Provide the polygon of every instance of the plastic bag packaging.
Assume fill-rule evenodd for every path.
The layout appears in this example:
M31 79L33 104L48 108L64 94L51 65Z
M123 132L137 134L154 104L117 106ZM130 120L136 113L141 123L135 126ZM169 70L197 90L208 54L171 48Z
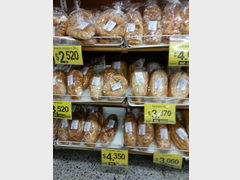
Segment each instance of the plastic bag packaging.
M105 71L106 65L105 55L103 56L97 57L94 59L92 63L94 64L94 72L97 74L103 73L104 69Z
M146 125L144 122L144 115L141 115L138 121L137 139L137 145L141 147L147 147L153 142L154 136L154 125L152 124L147 123Z
M155 132L156 144L158 148L170 149L171 148L171 144L170 139L169 132L166 124L156 124L155 127Z
M121 74L125 77L127 77L127 65L125 61L114 61L111 66L111 67L117 71L117 72Z
M84 114L81 114L80 116L76 118L76 117L72 119L68 130L68 139L69 141L73 141L80 142L82 140L83 134L83 127L85 118Z
M81 45L94 45L98 43L97 39L91 38L93 39L83 40L78 40Z
M150 74L154 71L162 68L161 67L161 66L159 62L150 62L147 64L147 68L146 66L148 73L149 71L149 75Z
M168 76L164 70L154 70L156 71L152 72L151 77L150 75L149 88L148 94L149 96L162 97L167 97L168 93ZM159 101L157 98L156 101Z
M67 23L68 17L64 10L60 8L54 8L53 11L53 21L54 35L57 36L66 36Z
M128 70L128 77L130 85L131 85L131 78L132 74L136 68L143 68L145 63L145 59L143 58L141 58L137 60L133 63L129 65Z
M140 3L129 3L128 7L126 8L127 14L126 12L126 17L127 21L125 29L125 38L127 42L128 45L137 45L142 44L143 28L143 20L140 11L138 10L139 8L142 4Z
M69 94L72 95L76 95L78 96L73 96L70 98L75 99L81 99L81 96L83 92L83 76L80 70L73 69L72 71L71 69L71 71L67 73L67 86L68 84L67 89Z
M96 31L97 35L102 36L124 36L125 25L126 21L126 17L122 10L121 11L123 4L120 2L115 2L117 3L113 3L113 8L103 11L99 16L96 21Z
M182 21L180 13L181 11L181 2L178 0L169 0L169 2L165 7L163 13L162 21L163 31L163 35L170 35L179 34L181 33L180 29L181 27L181 23ZM169 43L169 37L163 37L163 42L167 44Z
M83 83L83 89L87 89L89 86L90 79L91 79L94 74L94 70L92 65L87 65L89 66L84 66L81 70L81 71L83 75L83 80L82 85Z
M169 86L169 95L170 97L187 98L189 94L189 77L186 72L182 71L181 72L177 72L173 73L170 77ZM176 100L177 103L180 103L184 100L179 99L181 100Z
M58 126L57 140L60 141L68 141L68 130L70 123L67 119L62 119L61 121L60 119L59 128ZM60 142L63 144L68 144L68 142Z
M54 94L59 95L65 95L67 93L66 76L64 72L59 70L58 70L54 72L53 75L53 94L56 95Z
M104 121L103 112L102 108L98 106L86 106L86 111L88 115L93 114L97 117L98 122L102 125Z
M104 95L102 94L103 86L103 79L102 75L98 74L96 74L91 78L89 86L90 94L92 100L100 100L103 98L100 96Z
M162 38L161 37L162 33L161 20L162 13L160 8L157 4L156 0L147 0L146 5L143 16L143 20L144 36L148 36L146 37L144 37L144 43L146 44L155 45L153 44L158 44L160 43Z
M180 28L181 34L189 34L189 3L190 2L187 1L183 2L182 7L180 12L182 23L181 21L181 26Z
M117 74L117 71L115 69L111 68L106 68L104 71L103 75L104 81L105 84L108 80L112 79L113 75Z
M59 124L59 120L54 118L53 121L53 139L54 141L57 137L58 128Z
M131 113L127 113L124 120L124 128L123 126L124 132L124 145L127 146L136 146L137 144L137 122L133 114Z
M114 138L115 137L118 126L118 119L116 115L114 114L112 114L108 116L107 120L104 124L101 131L100 138L99 137L100 142L104 144L108 144L111 143Z
M98 119L96 115L94 114L89 114L87 118L85 122L84 121L83 133L83 137L82 141L86 143L87 146L93 147L96 145L92 143L96 143L100 134L101 130L101 125L98 121Z
M131 79L132 95L135 96L146 96L148 92L148 86L149 76L147 71L143 68L136 68L134 72L132 74ZM143 98L138 97L133 99L136 101L141 102L143 101Z

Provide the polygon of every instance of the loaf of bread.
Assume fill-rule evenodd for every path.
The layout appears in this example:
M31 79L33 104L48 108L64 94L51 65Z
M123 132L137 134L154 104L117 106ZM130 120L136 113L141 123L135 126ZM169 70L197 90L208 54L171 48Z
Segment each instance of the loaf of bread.
M118 120L116 115L114 114L112 114L108 116L107 120L104 124L101 131L100 138L99 137L100 142L104 144L108 144L111 143L115 136L118 126Z
M59 125L58 127L57 140L60 141L64 141L60 143L65 144L70 144L66 141L68 141L68 131L70 123L68 120L64 119L65 120L61 120Z
M98 123L98 118L93 114L89 114L87 118L85 122L84 121L83 133L83 137L82 141L86 143L84 144L91 147L93 147L96 145L92 143L96 143L100 134L101 130L101 126L99 122Z
M167 97L168 93L168 77L165 71L163 70L154 70L156 71L152 72L151 77L150 75L149 88L148 94L149 96L162 97ZM160 99L156 99L157 101Z
M62 9L58 8L54 8L53 13L53 19L54 35L57 36L65 36L66 34L67 24L68 24L67 22L68 18L66 13Z
M189 2L187 1L186 0L183 4L183 5L180 12L181 18L181 25L180 30L181 34L189 34Z
M150 62L146 65L148 66L146 67L149 74L150 74L154 71L160 69L161 69L160 63L158 62Z
M123 130L124 136L124 145L127 146L136 146L137 144L137 122L133 114L131 113L127 113L124 120L124 126Z
M122 61L114 61L111 66L112 68L116 70L119 74L121 74L125 77L127 77L127 66L126 62Z
M117 71L115 69L111 68L106 68L104 71L103 75L104 83L113 78L113 75L117 74Z
M158 148L169 149L171 148L170 136L169 135L168 129L166 124L156 124L155 127L155 132L156 144Z
M137 68L143 68L145 63L145 59L143 58L141 58L135 61L135 62L130 64L128 67L128 76L129 84L131 85L132 84L131 81L132 74L135 70Z
M56 95L54 94L59 95L65 95L67 92L66 80L66 76L64 72L60 71L55 71L53 74L53 94Z
M59 26L55 27L55 36L66 36L66 32L68 24L68 20L66 20L66 21L61 23Z
M89 87L89 83L94 74L94 69L92 65L87 65L89 66L85 66L81 71L83 75L83 84L82 82L83 86L83 89L87 89Z
M59 120L54 118L53 121L53 140L56 140L57 136L58 128L59 124Z
M138 121L138 125L137 138L137 145L140 147L147 147L153 142L154 136L154 125L152 124L147 123L146 125L144 122L144 115L141 115Z
M84 122L85 118L84 120L84 115L81 114L79 118L80 119L73 119L71 122L70 126L68 130L68 139L69 141L73 141L80 142L82 140L83 134L83 128Z
M82 9L81 8L71 13L68 21L67 34L68 35L74 38L79 39L87 40L92 39L92 38L95 34L95 27L93 22L94 18L94 14L91 11Z
M103 98L100 96L104 95L102 94L103 84L103 77L100 75L95 75L91 78L89 87L91 98L94 100L99 100Z
M67 85L68 94L73 95L71 98L74 99L81 99L81 97L83 90L83 76L80 70L79 70L74 69L72 70L67 73L67 81L68 87Z
M173 73L170 77L169 88L169 95L170 97L187 98L189 94L189 78L187 74L188 73L181 71L183 72L177 72ZM177 103L180 103L184 100L178 99L180 100L176 100Z
M146 96L148 91L148 83L149 79L148 72L141 68L136 68L134 72L133 71L131 79L132 95L135 96ZM138 97L133 99L136 101L138 101L142 102L144 98Z

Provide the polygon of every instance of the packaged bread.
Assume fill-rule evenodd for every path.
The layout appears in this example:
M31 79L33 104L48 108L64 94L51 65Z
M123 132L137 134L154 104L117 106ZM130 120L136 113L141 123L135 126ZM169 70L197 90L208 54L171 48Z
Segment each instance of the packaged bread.
M81 97L83 90L83 76L80 70L72 69L74 70L69 71L67 74L67 83L68 87L67 85L68 94L73 95L71 98L74 99L81 99Z
M94 114L89 114L87 118L85 122L84 121L83 133L83 137L82 141L86 143L87 146L93 147L96 145L92 143L96 143L100 134L101 130L101 126L99 122L98 121L97 116Z
M155 132L156 144L158 148L169 149L171 148L171 144L170 139L169 132L166 124L155 124Z
M181 19L181 23L180 30L181 34L189 34L189 3L190 2L186 1L182 4L181 12L180 10Z
M146 67L149 74L150 74L154 71L162 68L161 67L161 66L159 62L149 62Z
M146 5L143 16L143 22L144 36L147 36L145 37L144 38L144 43L147 44L153 45L155 44L159 44L161 41L162 30L161 23L161 19L162 13L160 8L157 4L156 0L148 0L146 4Z
M97 39L91 38L93 39L83 40L78 40L81 45L94 45L98 43Z
M117 71L114 69L110 67L105 69L103 74L104 82L105 84L105 81L109 81L107 80L112 79L113 75L117 74Z
M110 114L112 115L109 115L107 119L102 128L99 140L100 140L100 142L104 144L108 144L111 143L115 136L118 126L118 119L116 115L114 114Z
M168 93L168 77L165 71L158 69L160 70L156 70L151 74L149 84L149 89L148 94L149 96L162 97L167 97Z
M108 9L104 11L100 14L96 20L96 31L97 35L102 36L122 36L123 38L124 34L126 18L125 14L122 11L122 3L118 2L113 4L113 9Z
M180 13L181 11L181 4L179 0L170 0L168 4L165 7L163 12L162 23L163 31L163 35L173 35L180 34L181 32L180 30L181 26L181 22L182 22ZM167 44L169 43L169 36L165 36L167 37L163 37L163 42Z
M94 13L89 10L87 10L80 8L71 13L69 17L67 30L66 34L74 38L79 39L87 40L92 39L92 38L95 34L94 17Z
M127 146L136 146L137 142L137 122L133 114L131 113L127 113L124 120L124 126L123 130L124 136L124 145Z
M83 84L82 82L83 86L83 89L87 89L89 86L90 79L91 79L94 74L94 70L92 65L90 65L83 67L83 69L81 71L83 75Z
M85 118L83 117L86 117L82 114L77 118L75 117L74 119L70 121L70 125L68 131L68 139L69 141L73 141L80 142L82 140L83 134L83 127Z
M132 95L135 96L146 96L148 91L148 83L149 79L148 72L146 71L142 68L136 68L134 72L132 73L131 80ZM135 101L139 101L142 102L143 100L143 98L139 97L134 98Z
M186 72L182 71L178 72L173 73L170 77L169 86L169 96L172 97L183 98L187 98L189 94L189 78ZM184 100L178 99L180 100L176 100L177 103L179 103L183 101Z
M53 75L53 94L56 95L54 94L61 95L65 95L67 92L66 80L66 76L64 72L62 71L58 71L58 70L54 72Z
M140 147L147 147L153 142L154 136L154 126L153 124L145 123L144 122L144 115L141 115L138 121L137 139L137 145Z
M107 98L110 100L116 100L123 97L125 94L128 87L128 83L126 78L123 75L119 74L114 74L111 78L107 79L104 79L103 91L103 95L106 96L111 96Z
M59 124L59 120L54 118L53 121L53 140L55 140L57 136L57 133Z
M130 86L131 84L131 78L132 74L135 70L137 68L143 68L145 63L145 59L143 58L141 58L137 60L129 65L128 70L128 76Z
M137 45L142 44L143 28L143 20L141 14L138 9L140 7L140 3L133 3L126 9L127 11L126 15L127 21L125 29L125 35L124 35L128 45Z
M58 8L54 8L53 11L53 21L54 35L57 36L66 36L67 22L68 18L66 13L65 13L63 9Z
M100 96L104 95L102 94L103 84L103 79L102 75L98 75L96 74L91 78L89 86L90 94L91 98L94 100L99 100L103 98Z
M114 61L111 66L113 69L114 69L120 74L124 75L124 77L127 77L127 66L126 62L122 61Z
M66 119L62 119L62 121L61 119L58 127L57 140L60 141L64 141L60 143L64 144L68 144L69 143L65 141L68 141L68 130L70 122Z
M171 141L172 141L177 148L177 149L182 150L189 150L189 140L188 135L185 129L181 124L177 122L177 123L173 125L169 125L169 132Z
M88 115L93 114L97 117L98 122L102 125L104 121L103 112L102 107L98 106L84 106L86 107L86 111Z

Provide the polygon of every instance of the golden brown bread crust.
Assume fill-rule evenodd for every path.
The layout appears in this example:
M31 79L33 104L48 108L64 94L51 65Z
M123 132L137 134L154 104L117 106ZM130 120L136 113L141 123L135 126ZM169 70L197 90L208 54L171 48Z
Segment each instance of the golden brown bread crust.
M64 95L67 93L66 78L66 76L64 72L60 71L55 71L53 74L53 94L57 94Z
M156 144L158 148L170 149L171 148L171 144L170 139L169 132L166 124L155 124L155 132Z
M94 45L98 43L97 40L98 39L91 38L93 39L83 40L77 40L79 41L81 45Z
M85 66L81 71L83 75L83 84L82 82L83 86L83 89L87 89L89 86L90 79L93 77L94 73L94 69L92 65L88 65L90 66Z
M106 80L106 82L110 79L112 79L113 75L117 73L117 71L115 69L111 68L106 68L104 71L103 76L104 80L104 84Z
M66 36L66 32L68 24L68 23L67 19L66 21L62 22L59 26L55 27L55 36Z
M180 28L181 34L189 34L189 5L187 2L183 4L183 8L182 6L180 13L181 19L181 22L182 20Z
M58 128L57 139L59 141L68 141L68 130L70 123L68 120L60 120ZM62 144L68 144L68 142L62 142Z
M127 146L136 146L137 144L137 122L133 114L129 113L128 112L124 120L124 145Z
M59 120L54 118L53 121L53 139L54 141L57 137L58 128L59 124Z
M71 141L81 142L83 134L83 128L84 122L85 118L84 120L84 115L81 114L79 118L80 119L73 119L71 122L70 126L68 130L68 140Z
M112 63L111 67L116 70L119 74L121 74L125 77L127 77L127 65L125 61L116 61L112 62Z
M72 71L71 69L71 71L67 73L68 84L67 89L69 94L72 95L78 95L76 96L72 96L72 99L81 99L81 97L83 90L83 76L81 72L81 71L73 69Z
M100 75L95 75L91 78L90 82L89 87L91 98L94 100L99 100L103 98L100 96L104 95L102 94L103 84L103 77Z

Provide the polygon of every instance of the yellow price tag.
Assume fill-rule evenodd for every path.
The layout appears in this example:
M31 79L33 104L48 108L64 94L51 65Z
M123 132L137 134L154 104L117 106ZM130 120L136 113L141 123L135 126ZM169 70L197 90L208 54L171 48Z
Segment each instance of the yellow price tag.
M53 104L53 117L56 118L63 119L67 119L71 120L72 118L72 106L70 101L54 101Z
M169 50L169 61L168 65L171 66L189 66L189 36L172 36L174 37L170 37Z
M144 103L144 122L147 123L153 123L170 124L176 124L176 106L175 104L159 103Z
M172 167L177 168L182 168L182 155L178 154L174 154L158 153L154 153L153 158L153 162L156 163Z
M83 65L82 50L81 46L79 45L69 46L71 45L65 45L63 46L54 46L53 54L54 60L56 64L66 64L79 65Z
M127 167L128 165L128 150L124 150L110 149L102 149L101 152L102 165L107 166L120 166Z

